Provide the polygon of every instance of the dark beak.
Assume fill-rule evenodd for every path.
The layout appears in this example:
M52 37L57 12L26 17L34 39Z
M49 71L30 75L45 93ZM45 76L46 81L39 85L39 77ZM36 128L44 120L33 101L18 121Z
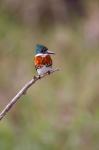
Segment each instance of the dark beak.
M56 54L53 52L48 50L47 53L50 54Z

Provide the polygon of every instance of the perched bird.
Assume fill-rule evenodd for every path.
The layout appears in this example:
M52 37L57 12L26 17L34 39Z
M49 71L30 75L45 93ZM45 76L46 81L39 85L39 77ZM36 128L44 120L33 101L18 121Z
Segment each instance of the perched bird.
M48 48L43 45L39 44L37 44L36 47L35 52L36 52L34 60L36 70L37 70L39 76L45 74L45 73L49 73L49 75L52 69L52 60L50 55L52 54L56 54L53 52L48 50Z

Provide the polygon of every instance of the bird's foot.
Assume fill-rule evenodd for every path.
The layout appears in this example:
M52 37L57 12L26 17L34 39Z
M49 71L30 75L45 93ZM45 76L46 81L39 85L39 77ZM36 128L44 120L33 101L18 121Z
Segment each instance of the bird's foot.
M41 77L42 76L38 75L38 78L41 79Z
M37 77L34 75L33 79L34 77L34 81Z
M50 71L47 72L49 76L51 73Z

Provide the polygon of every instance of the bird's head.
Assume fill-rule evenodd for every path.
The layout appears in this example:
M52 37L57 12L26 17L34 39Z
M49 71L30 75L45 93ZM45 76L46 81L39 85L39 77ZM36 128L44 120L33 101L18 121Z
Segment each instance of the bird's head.
M56 54L53 52L48 50L48 48L43 45L39 44L36 45L36 51L35 49L37 55L38 54Z

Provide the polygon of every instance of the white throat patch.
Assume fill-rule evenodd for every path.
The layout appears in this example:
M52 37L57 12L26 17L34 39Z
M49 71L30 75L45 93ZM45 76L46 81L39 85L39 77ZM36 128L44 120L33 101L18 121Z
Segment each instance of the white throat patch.
M40 53L35 55L36 56L40 56L44 57L48 55L49 54L44 54Z

